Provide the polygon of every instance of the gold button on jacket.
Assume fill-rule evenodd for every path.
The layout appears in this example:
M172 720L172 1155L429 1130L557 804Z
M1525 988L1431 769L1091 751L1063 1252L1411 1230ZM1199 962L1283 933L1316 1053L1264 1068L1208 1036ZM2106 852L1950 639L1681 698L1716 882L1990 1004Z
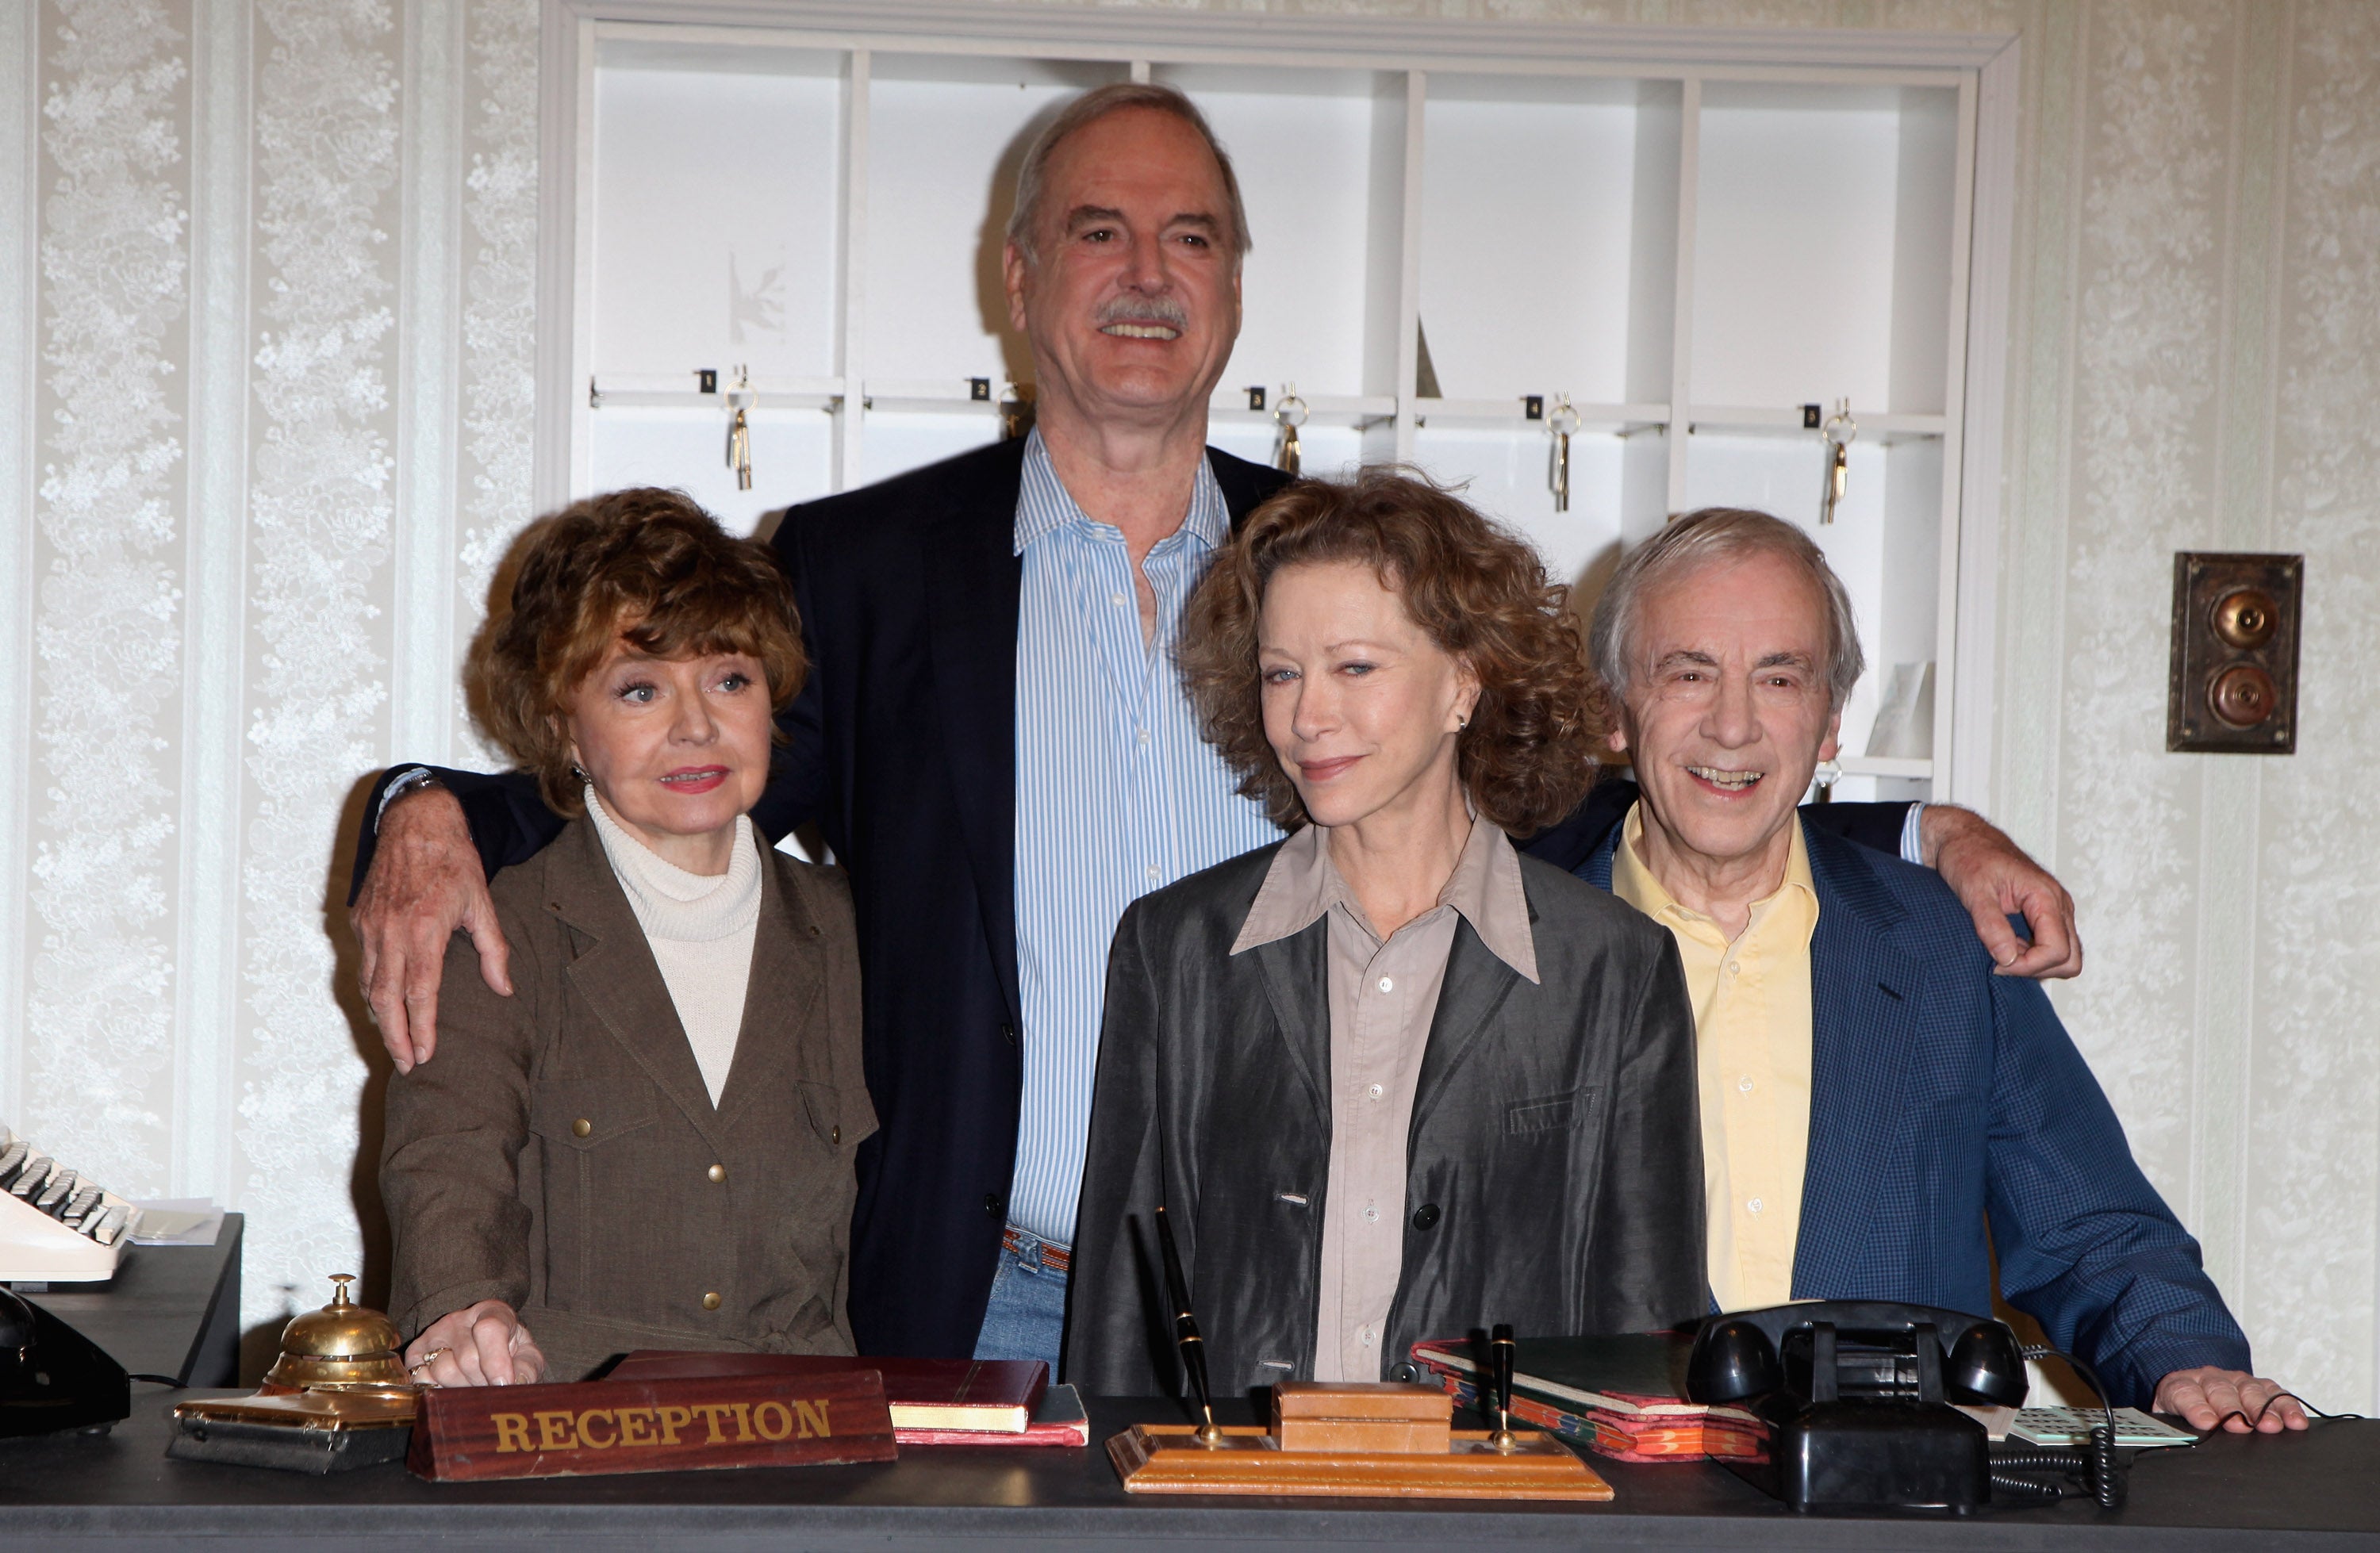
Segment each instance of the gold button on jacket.
M488 992L467 938L454 940L444 966L438 1057L390 1083L381 1181L396 1243L390 1312L408 1339L442 1315L490 1297L513 1303L550 1363L545 1379L577 1379L607 1356L628 1349L679 1347L846 1354L855 1351L843 1299L856 1183L852 1152L838 1144L876 1129L861 1070L858 971L852 912L844 876L767 850L750 979L735 1062L715 1109L657 965L589 821L581 818L533 860L498 874L491 889L513 957L514 997ZM699 1319L687 1307L688 1287L710 1290Z

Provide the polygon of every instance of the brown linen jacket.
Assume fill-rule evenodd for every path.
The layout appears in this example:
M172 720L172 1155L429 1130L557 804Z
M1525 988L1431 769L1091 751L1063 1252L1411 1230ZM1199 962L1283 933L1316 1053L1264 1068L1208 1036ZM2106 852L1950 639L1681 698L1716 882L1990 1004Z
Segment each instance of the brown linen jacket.
M855 1351L845 1307L856 1146L877 1127L861 1069L858 971L852 906L844 875L767 851L745 1014L730 1074L714 1109L655 959L589 820L579 819L532 861L500 873L491 890L512 955L512 997L486 989L467 937L455 936L445 962L437 1055L388 1087L380 1183L395 1240L391 1313L408 1340L443 1315L490 1297L512 1304L548 1360L545 1379L577 1379L612 1354L639 1346L847 1354Z

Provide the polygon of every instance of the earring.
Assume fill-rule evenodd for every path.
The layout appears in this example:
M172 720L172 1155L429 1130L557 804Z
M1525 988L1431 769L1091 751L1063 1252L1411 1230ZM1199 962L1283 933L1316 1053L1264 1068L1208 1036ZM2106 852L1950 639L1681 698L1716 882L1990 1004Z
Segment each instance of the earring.
M591 776L577 762L573 761L568 768L571 774L583 785L591 785Z
M1468 714L1458 714L1458 725L1457 732L1460 733L1467 730L1469 719Z
M1819 762L1814 772L1814 782L1818 787L1829 789L1841 780L1844 773L1838 760L1830 758Z

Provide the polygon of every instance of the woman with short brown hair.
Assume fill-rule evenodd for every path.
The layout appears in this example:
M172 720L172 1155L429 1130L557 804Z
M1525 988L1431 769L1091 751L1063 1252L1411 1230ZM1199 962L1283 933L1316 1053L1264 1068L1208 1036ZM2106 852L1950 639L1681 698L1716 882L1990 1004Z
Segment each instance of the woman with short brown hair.
M1225 1393L1286 1379L1410 1379L1409 1345L1506 1321L1536 1336L1652 1329L1699 1314L1706 1303L1692 1014L1669 935L1601 891L1519 854L1509 840L1566 813L1592 778L1590 689L1575 630L1532 551L1441 489L1402 474L1374 470L1346 484L1302 481L1265 504L1222 552L1189 607L1181 662L1209 736L1292 836L1143 898L1125 914L1114 940L1075 1259L1068 1378L1102 1393L1173 1389L1166 1316L1146 1294L1153 1208L1163 1205L1180 1240L1212 1373Z
M579 502L525 534L508 612L476 644L468 677L482 721L571 821L553 845L497 877L491 892L512 956L514 993L498 997L472 972L468 939L450 950L439 1058L391 1080L381 1178L395 1242L393 1306L416 1377L449 1386L577 1378L612 1353L645 1347L852 1353L844 1276L856 1146L876 1125L861 1074L856 935L841 871L799 863L762 844L746 815L766 785L778 710L798 691L806 669L787 586L765 549L733 538L681 493L634 489Z

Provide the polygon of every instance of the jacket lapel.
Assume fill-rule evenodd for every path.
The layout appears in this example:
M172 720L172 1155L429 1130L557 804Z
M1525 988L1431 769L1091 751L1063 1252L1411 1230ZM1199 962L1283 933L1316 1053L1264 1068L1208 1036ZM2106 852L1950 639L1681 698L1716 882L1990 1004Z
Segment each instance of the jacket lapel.
M1797 1296L1828 1284L1824 1270L1860 1265L1876 1184L1879 1139L1888 1134L1899 1113L1903 1074L1918 1022L1918 967L1898 948L1894 930L1906 915L1882 888L1850 842L1804 827L1804 837L1820 908L1811 947L1813 1043L1809 1137L1792 1288Z
M1245 951L1255 958L1290 1058L1305 1081L1326 1131L1331 1115L1329 1098L1329 1039L1330 1023L1326 963L1328 921L1327 914L1297 933Z
M1486 947L1466 918L1458 917L1439 995L1417 1080L1409 1138L1417 1136L1449 1084L1522 977ZM1530 913L1533 925L1537 916L1533 904Z
M1014 895L1015 673L1022 567L1014 549L1015 510L1022 476L1025 439L1013 439L967 462L967 480L953 482L945 517L934 528L924 557L936 706L917 710L937 720L987 937L1011 1020L1021 1024Z
M824 974L818 928L797 899L783 887L780 858L771 851L762 857L762 896L738 1042L717 1110L720 1130L728 1133L758 1097L783 1080L829 1076L808 1071L808 1050L798 1038L823 985Z
M565 972L569 982L601 1024L715 1148L722 1144L709 1094L662 974L589 819L574 820L550 850L548 908L578 933L582 946Z

